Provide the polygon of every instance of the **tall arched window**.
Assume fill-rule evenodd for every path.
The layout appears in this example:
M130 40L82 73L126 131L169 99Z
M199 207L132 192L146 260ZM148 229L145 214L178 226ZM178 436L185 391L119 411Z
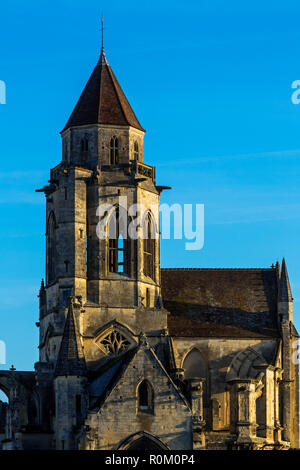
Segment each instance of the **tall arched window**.
M185 358L182 366L185 371L184 376L185 379L196 378L201 378L205 379L203 386L203 402L204 406L207 406L207 399L208 401L207 393L208 385L207 381L208 381L207 367L206 363L203 358L202 355L198 349L194 348L189 352Z
M139 159L139 146L137 141L135 141L134 144L134 160L138 161Z
M121 213L118 206L114 211L110 217L108 224L108 271L111 272L122 273L130 275L130 241L127 236L127 229L126 234L124 226L125 222L127 223L127 213ZM122 220L123 224L121 221L121 217L126 218Z
M47 282L49 283L55 280L56 270L56 224L55 217L53 212L51 212L48 220L47 235Z
M144 412L153 413L154 409L154 396L153 389L149 382L147 380L143 380L139 385L137 392L138 402L138 410Z
M111 138L110 145L110 164L115 165L119 164L118 163L119 157L119 145L118 138L114 136L114 137Z
M146 216L144 221L143 234L143 269L144 275L150 277L152 280L154 277L154 266L155 244L155 226L153 222L152 217L149 211Z

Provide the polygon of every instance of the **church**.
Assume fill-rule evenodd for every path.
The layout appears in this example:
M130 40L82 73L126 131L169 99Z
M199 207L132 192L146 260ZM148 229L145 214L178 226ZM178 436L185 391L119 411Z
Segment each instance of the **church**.
M166 188L156 184L156 169L144 162L144 131L110 66L102 46L100 57L62 133L62 161L50 171L49 184L38 190L44 193L46 200L46 279L42 281L39 293L39 360L32 371L0 370L0 389L8 396L8 403L0 402L0 448L10 450L42 449L49 450L286 450L299 448L299 395L297 349L298 334L293 323L293 301L285 260L272 264L271 268L239 269L160 269L159 210L160 193ZM126 236L131 219L118 202L125 197L129 207L139 204L146 208L137 227L138 237ZM99 220L105 231L99 237ZM109 207L99 215L99 207Z

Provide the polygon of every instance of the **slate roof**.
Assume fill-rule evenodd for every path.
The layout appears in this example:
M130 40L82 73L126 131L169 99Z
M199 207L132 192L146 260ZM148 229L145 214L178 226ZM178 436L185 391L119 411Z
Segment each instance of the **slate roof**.
M145 346L140 342L137 346L129 350L120 357L113 358L104 365L101 369L96 372L92 372L89 377L89 392L90 398L89 402L91 411L95 411L99 409L105 401L121 378L124 374L129 365L137 354L141 347ZM189 406L184 395L183 395L181 390L175 384L161 361L157 356L153 348L146 346L145 352L160 368L172 384L176 391L187 406Z
M92 372L89 376L89 391L90 399L89 404L90 410L95 410L100 408L112 390L124 373L140 346L138 346L127 351L126 353L119 357L113 358L104 365L96 374Z
M54 376L87 376L87 370L84 356L77 325L77 321L74 314L73 302L71 300L69 307L64 329L63 335L57 360Z
M168 329L171 336L178 337L231 337L235 338L268 337L279 337L280 335L277 324L277 302L278 288L276 267L268 269L161 269L161 276L162 294L164 306L170 313L168 317Z
M71 127L96 124L118 125L125 126L131 126L140 130L144 131L137 118L105 57L104 49L102 49L100 58L77 103L67 123L62 132Z

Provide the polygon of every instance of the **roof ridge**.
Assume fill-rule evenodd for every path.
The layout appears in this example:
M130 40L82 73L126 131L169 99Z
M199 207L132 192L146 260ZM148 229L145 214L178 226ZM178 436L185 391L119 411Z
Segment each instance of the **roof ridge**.
M100 396L91 412L96 412L100 409L116 387L120 379L122 378L130 364L133 360L137 353L140 348L140 344L137 344L134 348L130 349L112 365L116 365L119 361L120 364L116 371L114 375L106 386L104 390L102 395ZM110 366L101 374L98 374L100 378L103 374L103 373L110 369Z
M265 271L275 271L275 268L269 267L271 268L160 268L161 271L173 271L177 270L178 271L202 271L206 270L219 271Z
M153 356L164 373L168 379L179 396L183 401L186 406L190 409L190 407L186 398L183 394L180 389L176 384L166 369L163 364L158 357L153 348L153 347L150 346L148 349Z

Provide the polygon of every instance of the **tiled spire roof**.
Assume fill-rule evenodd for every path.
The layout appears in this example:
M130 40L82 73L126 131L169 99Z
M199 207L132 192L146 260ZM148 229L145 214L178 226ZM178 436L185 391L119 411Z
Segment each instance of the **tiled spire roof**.
M62 132L71 127L96 124L118 125L125 126L131 126L140 130L144 131L137 118L106 59L104 50L102 47L100 58L78 101L67 123Z
M79 333L74 312L73 300L71 298L62 339L55 370L55 376L87 376L87 370L83 351L79 336Z

